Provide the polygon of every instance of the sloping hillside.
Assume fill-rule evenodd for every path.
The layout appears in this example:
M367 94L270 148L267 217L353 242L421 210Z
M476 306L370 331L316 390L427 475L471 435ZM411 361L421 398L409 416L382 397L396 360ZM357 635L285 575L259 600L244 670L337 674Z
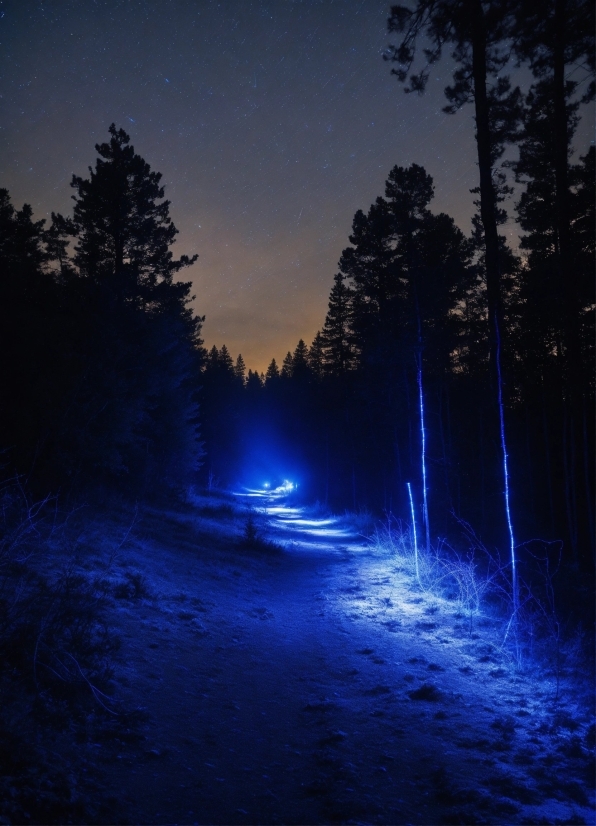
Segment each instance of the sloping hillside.
M455 603L421 591L403 559L374 550L342 520L313 515L280 501L251 503L270 508L247 519L247 499L198 498L183 511L147 510L139 517L122 545L122 524L88 521L81 542L87 550L79 568L90 578L100 573L106 586L108 624L122 642L103 703L116 714L107 736L59 737L59 761L68 761L84 802L79 818L126 823L593 823L594 728L589 688L586 696L572 695L568 681L556 702L554 680L529 669L519 672L501 646L499 623L482 615L472 626ZM5 811L5 822L18 821L16 807Z

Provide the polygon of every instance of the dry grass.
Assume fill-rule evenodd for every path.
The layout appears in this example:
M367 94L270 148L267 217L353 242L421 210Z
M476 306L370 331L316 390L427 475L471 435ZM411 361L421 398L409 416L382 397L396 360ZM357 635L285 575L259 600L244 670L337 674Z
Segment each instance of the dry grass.
M80 514L61 514L54 499L32 502L19 480L10 480L0 490L2 537L0 544L0 690L3 698L0 714L0 776L0 820L11 822L91 822L113 817L108 807L97 804L99 797L89 777L84 775L85 757L76 768L70 759L62 757L64 740L78 744L82 750L90 741L133 734L133 717L120 708L110 689L118 641L110 631L106 617L113 586L109 574L110 557L118 548L112 545L100 568L90 571L85 557L93 551L82 542L75 522L81 523ZM126 585L137 588L140 583L129 581Z
M520 595L518 612L514 615L509 578L509 568L487 550L469 526L464 523L467 550L459 553L443 542L427 551L419 547L416 554L411 529L389 515L383 523L377 525L371 539L371 547L376 555L389 556L397 562L397 567L412 578L414 589L418 588L430 600L439 600L454 609L455 616L465 619L468 634L472 636L478 623L487 622L499 629L502 641L500 650L507 655L518 670L537 669L550 671L555 677L557 698L562 678L577 676L579 684L591 683L594 660L588 637L577 624L563 622L557 605L555 580L560 568L560 559L556 557L553 563L551 547L554 543L540 543L547 549L527 555L527 578L520 577Z

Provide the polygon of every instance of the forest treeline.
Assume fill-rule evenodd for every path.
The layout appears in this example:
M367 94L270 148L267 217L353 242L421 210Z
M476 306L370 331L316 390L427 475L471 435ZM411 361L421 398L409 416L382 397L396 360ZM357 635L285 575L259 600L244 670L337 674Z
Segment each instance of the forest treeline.
M433 538L451 535L455 519L469 523L487 545L507 546L503 461L508 454L512 516L518 544L537 538L561 542L574 568L592 572L594 540L594 147L574 151L581 106L594 96L593 6L580 0L531 3L419 0L410 7L393 6L388 28L403 38L385 54L400 82L411 92L423 93L431 66L449 46L456 66L445 109L452 113L468 102L474 106L479 175L473 232L467 237L449 215L432 212L433 180L420 165L396 166L388 174L385 191L366 211L358 210L331 286L327 316L309 347L301 340L279 366L273 359L265 375L246 370L241 355L235 362L225 346L205 351L201 337L202 319L191 310L191 285L177 278L196 259L170 251L176 236L160 176L135 152L126 133L112 125L87 178L73 176L74 206L71 217L53 214L50 224L35 220L30 206L15 209L6 190L0 190L0 442L5 475L20 474L36 489L76 492L106 485L143 497L199 482L206 485L260 482L287 474L299 483L307 496L335 508L368 508L408 517L407 483L411 484L418 513L427 494L423 522ZM512 53L529 68L534 82L525 93L512 86L504 70ZM523 238L519 250L511 249L502 232L510 201ZM424 61L417 71L416 43L424 37ZM424 436L427 482L424 489L421 462Z
M190 285L173 278L196 258L174 258L170 248L177 232L170 218L160 178L132 148L127 134L111 125L109 142L96 146L99 156L87 179L73 176L74 208L71 218L52 213L51 227L34 220L30 206L15 209L6 190L0 190L0 426L5 474L18 473L38 490L70 491L105 485L126 487L133 495L148 493L157 486L185 485L193 481L203 453L198 433L198 378L202 362L201 319L190 310Z
M301 340L279 367L273 360L265 375L244 372L225 349L212 348L205 365L204 430L209 478L231 481L243 465L247 481L282 473L296 477L309 496L335 507L367 507L409 516L407 482L413 489L421 522L435 537L452 535L455 523L471 525L484 542L500 549L538 539L564 544L565 559L577 569L592 572L594 557L594 146L573 154L581 106L594 98L594 8L581 0L537 3L421 0L408 6L392 6L388 28L403 39L384 54L406 91L423 94L433 65L450 46L455 68L444 111L452 114L468 102L474 106L479 175L473 233L467 238L448 215L432 213L433 181L419 165L392 168L384 192L366 212L358 210L331 289L326 320L309 347ZM512 85L505 71L512 55L529 69L534 81L525 93ZM500 228L513 217L521 231L521 248L512 250ZM504 458L508 459L509 517L504 504ZM423 436L427 481L425 490L421 457ZM503 160L509 147L517 147L516 160ZM423 60L417 64L417 42L423 40Z
M305 488L308 496L331 506L409 514L407 482L412 482L420 506L422 501L419 369L422 375L429 488L429 519L435 536L453 534L454 516L468 521L486 542L506 547L501 448L488 368L489 356L484 269L475 238L466 238L448 215L431 213L432 179L420 166L394 167L387 181L385 197L355 215L350 246L344 249L331 291L325 324L308 347L301 339L279 366L273 358L265 374L246 370L241 356L234 361L226 346L209 350L204 366L204 436L207 448L204 477L228 484L242 477L255 484L288 476ZM574 269L582 285L582 306L576 317L581 339L582 441L575 454L582 471L582 487L575 489L565 455L570 412L562 367L560 299L544 285L553 263L542 233L527 232L522 245L532 253L522 259L502 245L502 271L506 272L504 346L505 400L514 517L521 542L536 537L551 541L581 530L583 547L589 561L593 455L593 206L594 148L573 169L572 208L576 227Z

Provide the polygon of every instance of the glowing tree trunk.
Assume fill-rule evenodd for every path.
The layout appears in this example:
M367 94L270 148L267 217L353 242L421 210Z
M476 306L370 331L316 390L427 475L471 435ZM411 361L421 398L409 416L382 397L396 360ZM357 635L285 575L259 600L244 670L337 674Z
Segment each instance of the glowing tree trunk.
M417 581L420 582L419 570L418 547L415 514L411 485L408 481L407 485L409 497L412 522L413 536L415 556L415 568Z
M495 317L496 341L497 339L496 360L499 415L500 431L500 436L503 460L504 491L506 515L509 537L511 565L511 578L513 610L515 616L518 611L519 605L515 545L510 506L509 473L507 448L504 417L503 386L501 370L501 341L498 321Z
M422 358L420 355L417 372L417 377L419 393L420 420L421 436L421 462L423 490L423 519L425 528L426 548L428 553L430 550L430 530L428 510L427 485L426 468L426 438L424 414L424 403L422 377Z
M511 548L512 568L512 593L515 610L518 602L513 534L509 501L509 485L502 391L500 341L502 330L501 279L496 194L493 182L494 162L502 155L505 143L514 137L516 121L515 103L517 94L515 90L509 97L509 117L503 118L503 99L496 111L491 109L497 100L488 93L487 80L489 76L496 82L507 61L507 16L511 13L507 3L486 3L482 0L418 0L413 6L393 5L388 23L389 30L405 34L400 46L392 46L385 58L400 65L394 72L402 83L409 79L408 91L423 92L430 75L430 66L440 58L444 44L454 44L453 56L457 66L454 76L454 85L445 90L450 103L445 111L454 112L466 103L473 100L474 106L479 175L480 215L484 236L489 356L491 384L498 399L501 444L503 449L505 480L505 508ZM427 66L416 74L411 71L416 52L416 38L425 34L432 47L424 49ZM501 127L495 130L495 116ZM562 9L565 0L557 0Z

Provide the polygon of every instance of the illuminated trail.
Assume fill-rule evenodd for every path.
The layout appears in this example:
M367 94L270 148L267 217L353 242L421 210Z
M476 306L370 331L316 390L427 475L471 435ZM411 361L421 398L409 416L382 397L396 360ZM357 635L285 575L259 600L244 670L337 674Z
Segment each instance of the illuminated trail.
M369 543L355 532L341 517L328 516L320 517L310 514L308 508L293 506L287 501L292 489L286 486L275 489L245 489L235 494L240 500L250 504L269 518L267 533L289 553L309 553L331 555L369 552Z
M509 473L508 464L508 458L505 432L504 411L502 392L501 355L501 341L498 320L495 315L495 326L497 342L496 357L496 361L498 384L498 400L500 423L500 434L503 457L505 507L510 543L511 564L512 572L512 591L514 615L517 614L519 605L517 583L515 545L510 506Z

